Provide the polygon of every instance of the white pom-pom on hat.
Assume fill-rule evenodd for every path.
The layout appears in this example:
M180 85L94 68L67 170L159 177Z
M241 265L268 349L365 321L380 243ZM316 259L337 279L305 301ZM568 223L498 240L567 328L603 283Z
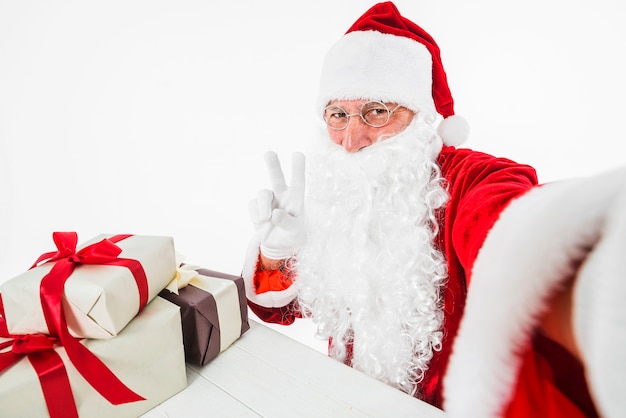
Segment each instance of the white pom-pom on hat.
M466 119L458 115L452 115L441 121L437 129L437 131L442 140L445 145L457 147L464 143L469 137L469 124Z

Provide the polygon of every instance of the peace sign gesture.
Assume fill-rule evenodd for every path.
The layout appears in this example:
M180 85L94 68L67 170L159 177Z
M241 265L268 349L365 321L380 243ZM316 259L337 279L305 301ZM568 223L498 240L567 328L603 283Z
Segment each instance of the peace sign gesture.
M291 186L287 185L277 154L271 151L265 154L265 161L268 169L272 190L264 189L259 192L256 198L250 201L249 208L251 219L255 227L260 246L261 253L269 259L280 260L291 257L302 240L304 231L303 218L305 182L305 156L301 153L293 153L292 158Z

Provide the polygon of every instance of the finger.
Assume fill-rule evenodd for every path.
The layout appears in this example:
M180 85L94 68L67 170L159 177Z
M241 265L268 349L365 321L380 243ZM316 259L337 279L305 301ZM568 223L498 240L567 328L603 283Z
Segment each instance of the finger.
M287 230L293 229L294 230L300 226L295 225L299 222L298 219L288 214L286 210L280 209L273 209L271 219L272 224L282 229Z
M248 205L249 215L251 220L253 224L258 224L262 222L261 219L258 208L258 204L257 199L253 199L249 201Z
M301 213L303 206L305 191L305 158L304 154L300 152L297 152L292 154L292 167L291 182L289 192L289 196L288 211L293 215L298 215Z
M260 243L264 242L269 235L273 227L272 223L266 222L268 223L264 223L258 224L256 226L256 235L259 242Z
M270 190L264 189L259 192L256 199L251 200L249 204L249 210L251 218L253 223L259 223L267 221L271 218L273 194Z
M277 154L272 151L268 151L264 156L269 175L271 186L275 193L279 194L285 191L287 187L282 169Z

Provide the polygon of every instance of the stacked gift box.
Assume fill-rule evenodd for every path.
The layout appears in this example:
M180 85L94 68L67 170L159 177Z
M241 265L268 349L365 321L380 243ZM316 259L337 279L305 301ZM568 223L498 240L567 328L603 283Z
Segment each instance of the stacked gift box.
M191 265L181 265L176 280L160 293L161 297L181 307L182 327L186 362L201 366L206 364L227 348L245 332L249 329L245 291L243 279L239 276L235 276Z
M0 409L6 417L139 416L185 388L187 384L185 361L205 365L249 329L242 278L191 266L179 267L172 237L129 235L102 235L78 246L76 233L54 233L53 238L58 250L42 255L28 271L2 284L0 288Z

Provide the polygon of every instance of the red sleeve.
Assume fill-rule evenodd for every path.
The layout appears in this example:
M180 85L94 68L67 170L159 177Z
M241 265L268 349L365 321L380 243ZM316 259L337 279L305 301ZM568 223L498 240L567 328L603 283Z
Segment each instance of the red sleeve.
M586 385L583 366L568 351L558 344L538 334L534 339L530 348L526 351L511 401L506 411L505 418L524 418L536 416L540 405L541 417L550 418L591 418L598 417Z
M489 231L505 207L513 200L537 185L536 172L532 167L516 163L510 160L466 149L457 149L453 147L443 147L438 160L450 197L443 212L439 213L439 230L437 238L437 246L444 252L448 267L448 278L443 295L445 329L444 342L441 350L433 359L423 383L425 396L436 406L441 406L443 393L441 378L444 374L463 313L472 268L477 255Z
M497 158L490 155L466 149L443 148L440 159L443 177L447 180L450 200L446 207L445 223L446 235L446 256L454 255L462 267L468 282L475 259L489 231L510 202L536 186L538 182L535 170L530 166L516 163L504 158Z
M281 270L261 270L257 267L254 277L254 284L257 294L264 293L270 291L282 291L290 287L293 282L293 275Z
M285 291L290 288L293 283L293 273L285 266L278 270L265 270L261 269L258 259L253 279L254 287L256 294L262 294L268 292L273 292L280 293ZM262 320L266 322L287 325L292 324L297 318L301 318L301 313L296 300L290 297L289 302L285 301L285 306L263 306L254 302L248 298L248 305L253 312Z
M248 305L253 312L264 322L281 324L282 325L290 325L298 318L302 317L296 301L295 301L284 307L276 308L264 307L256 304L249 300L248 301Z

